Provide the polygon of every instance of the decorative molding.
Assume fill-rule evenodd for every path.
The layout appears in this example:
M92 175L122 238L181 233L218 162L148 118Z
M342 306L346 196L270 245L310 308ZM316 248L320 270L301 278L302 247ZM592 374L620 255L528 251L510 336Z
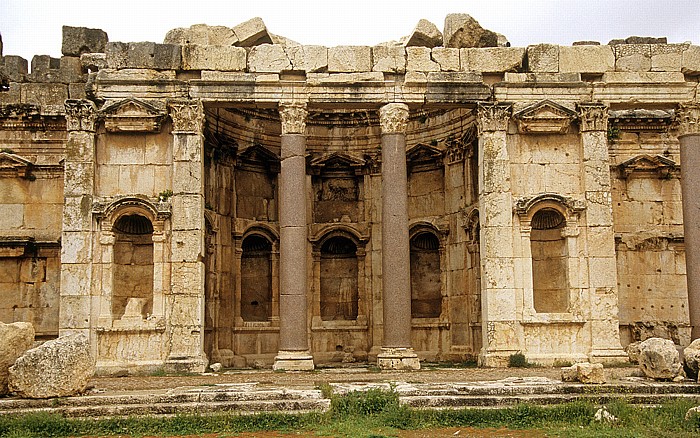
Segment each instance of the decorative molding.
M278 173L280 170L280 158L274 153L265 147L259 144L254 144L239 152L236 158L236 167L262 172Z
M507 130L512 111L512 104L492 104L479 104L477 110L477 121L478 131L480 135L484 132L505 131Z
M159 132L166 113L153 105L133 98L128 98L105 107L100 111L104 115L105 125L105 129L109 132Z
M65 101L66 121L66 127L67 131L79 131L94 132L98 114L95 106L92 101L82 99L69 99Z
M522 197L516 200L514 209L517 214L521 216L525 216L529 215L533 208L537 205L546 202L557 204L565 207L570 214L575 214L585 210L585 203L582 201L574 198L553 193L544 193L529 197Z
M527 107L513 115L517 123L519 132L523 134L566 134L569 130L570 125L577 117L577 112L549 100L545 100Z
M411 170L423 170L434 169L442 167L442 160L444 155L443 151L435 147L419 143L406 151L406 158Z
M658 110L635 109L633 110L623 110L609 111L608 118L610 124L621 131L626 131L639 132L643 131L666 132L672 124L674 120L674 111Z
M116 211L126 207L134 207L142 211L147 212L151 215L151 220L163 220L171 217L171 203L168 201L158 201L154 202L143 196L125 196L101 202L94 202L92 206L92 211L93 215L99 218L112 218Z
M633 174L638 174L642 177L649 177L653 176L662 179L667 179L680 172L680 167L675 161L660 155L653 156L644 154L634 157L619 164L617 168L621 177L626 179Z
M358 158L346 153L338 152L332 152L334 153L327 154L311 159L309 164L312 174L316 175L327 174L346 174L358 175L362 174L365 167L365 160Z
M0 152L0 177L12 177L29 178L33 163L29 160L22 157L16 154L8 152Z
M381 107L379 111L381 128L382 134L401 134L406 132L406 130L409 114L409 110L407 105L403 103L390 103Z
M678 136L691 135L700 135L700 104L690 103L692 104L680 104L678 109L676 112L676 121L678 124Z
M199 134L203 132L204 116L204 111L201 101L187 100L175 100L168 103L168 107L170 111L170 115L173 122L173 133L192 134Z
M601 103L589 103L585 104L578 104L580 123L580 132L599 131L607 132L608 122L608 110L607 106Z
M290 104L280 105L279 110L282 128L282 135L291 134L304 134L306 129L306 120L308 113L307 107L305 103L294 103Z

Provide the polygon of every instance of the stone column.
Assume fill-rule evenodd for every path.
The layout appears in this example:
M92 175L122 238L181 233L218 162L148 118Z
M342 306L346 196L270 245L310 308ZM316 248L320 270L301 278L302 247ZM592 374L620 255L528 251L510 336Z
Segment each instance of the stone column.
M64 204L62 230L60 310L59 311L59 335L81 332L89 337L92 324L92 290L93 286L92 271L92 208L94 192L95 160L95 129L97 114L95 106L91 101L70 99L65 102L66 116L66 125L68 133L64 170ZM94 294L98 303L101 291L97 290Z
M203 151L204 145L203 128L204 114L201 102L189 100L169 101L169 110L172 121L173 147L173 195L170 199L172 208L171 223L171 246L170 267L172 274L169 294L166 300L166 315L169 352L165 364L167 370L174 371L204 372L208 363L204 351L204 250L205 223L204 218Z
M382 160L381 168L382 182L382 278L383 300L383 343L381 351L378 355L378 366L383 369L395 369L416 370L420 368L419 360L411 345L411 302L410 261L407 196L406 143L405 135L409 111L407 105L400 103L390 103L380 109Z
M691 334L691 339L700 339L700 198L698 194L700 190L700 156L700 104L682 105L677 112L677 116L679 123L679 134L681 161L681 181L684 233L689 316L692 329Z
M582 148L582 178L585 195L585 204L588 268L588 283L590 310L591 346L589 357L590 362L611 363L627 360L627 355L620 345L617 275L617 271L612 210L611 182L607 136L608 118L607 107L602 104L579 104L581 142Z
M513 202L511 190L510 163L507 147L507 131L512 109L510 105L498 104L479 105L477 112L477 119L479 134L479 190L480 246L482 305L482 327L483 345L479 360L482 366L507 366L510 355L521 351L522 330L517 320L517 301L515 285L515 274L513 212Z
M307 110L305 104L280 105L279 111L282 125L281 146L281 168L279 178L280 259L280 327L279 350L273 366L274 370L314 370L313 358L308 351L307 304L307 224L306 195L306 163L305 158L306 140L305 133Z

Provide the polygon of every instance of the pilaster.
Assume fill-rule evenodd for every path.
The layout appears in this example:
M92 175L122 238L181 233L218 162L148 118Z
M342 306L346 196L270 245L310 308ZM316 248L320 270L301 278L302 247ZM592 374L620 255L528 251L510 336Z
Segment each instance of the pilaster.
M608 112L606 105L596 103L579 105L581 148L582 146L582 179L584 188L587 235L596 235L595 241L589 239L587 247L589 301L590 307L591 349L589 353L589 361L607 363L627 360L627 354L623 351L620 343L616 255L615 251L612 209L611 182L607 136Z
M689 316L692 328L691 339L700 339L700 199L697 195L700 191L700 104L688 104L679 106L677 115L681 160L681 181L686 267Z
M396 369L415 370L420 368L420 363L411 345L411 305L410 260L407 201L406 130L409 112L408 106L402 103L390 103L380 109L382 161L382 273L383 307L383 341L381 351L378 355L378 366L383 369Z
M178 100L169 102L168 107L172 121L173 147L173 186L171 226L171 281L170 294L166 298L169 344L169 350L165 365L171 371L201 372L205 370L208 362L204 352L204 238L205 234L204 215L203 155L204 143L203 132L204 114L202 102L191 100ZM159 236L153 236L157 242Z
M479 203L482 300L483 345L479 360L483 366L507 366L510 355L521 351L522 330L517 322L517 300L515 286L515 272L513 232L513 203L511 191L510 160L507 148L507 131L511 116L512 108L506 104L487 104L478 106L477 119L479 134Z

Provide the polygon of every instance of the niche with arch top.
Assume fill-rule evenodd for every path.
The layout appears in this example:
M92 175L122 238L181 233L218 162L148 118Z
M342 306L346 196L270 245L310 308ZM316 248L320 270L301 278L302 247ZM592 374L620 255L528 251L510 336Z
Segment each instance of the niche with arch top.
M257 322L269 321L272 316L272 243L266 238L260 235L253 234L246 237L242 243L241 270L241 316L244 321Z
M536 313L562 313L567 311L569 290L568 285L567 249L566 240L562 235L562 230L566 224L564 216L554 208L544 208L537 211L532 218L530 240L532 258L533 292L533 302Z
M430 231L419 231L410 240L410 267L411 289L411 314L413 318L435 318L440 316L442 309L442 297L440 255L440 245L438 237Z
M113 279L112 312L113 318L120 319L125 316L145 318L152 313L153 303L153 284L154 280L153 265L153 224L148 218L140 214L126 214L119 217L112 227L115 238L113 260ZM125 315L127 309L129 314Z
M349 238L342 236L335 236L327 239L321 246L320 267L320 306L321 318L326 321L337 320L356 320L358 315L358 270L357 245Z

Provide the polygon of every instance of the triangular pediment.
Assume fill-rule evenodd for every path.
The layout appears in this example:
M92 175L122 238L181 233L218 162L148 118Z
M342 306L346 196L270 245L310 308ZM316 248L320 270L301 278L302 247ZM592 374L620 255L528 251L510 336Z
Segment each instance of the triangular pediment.
M278 172L280 167L280 159L276 154L260 144L254 144L239 152L237 159L238 166L248 167L249 169L258 171L262 170L274 172Z
M532 105L531 105L515 113L514 117L517 122L520 133L538 134L559 133L566 133L571 122L577 117L577 113L573 110L549 100L544 100Z
M660 177L665 177L669 176L671 172L678 171L679 167L676 162L666 157L659 155L651 155L645 154L634 157L623 162L618 165L621 174L625 179L633 173L646 174L654 174Z
M422 162L437 161L441 159L443 155L443 151L435 147L420 143L407 150L406 155L408 162Z
M33 163L27 159L13 153L7 152L0 152L0 169L13 169L26 168L33 165Z
M314 171L314 173L337 172L348 172L357 173L366 165L364 160L342 152L335 152L312 159L309 164Z
M166 112L147 102L133 98L128 98L105 106L101 111L105 119L105 126L108 132L155 132L160 131L161 124L166 114Z

